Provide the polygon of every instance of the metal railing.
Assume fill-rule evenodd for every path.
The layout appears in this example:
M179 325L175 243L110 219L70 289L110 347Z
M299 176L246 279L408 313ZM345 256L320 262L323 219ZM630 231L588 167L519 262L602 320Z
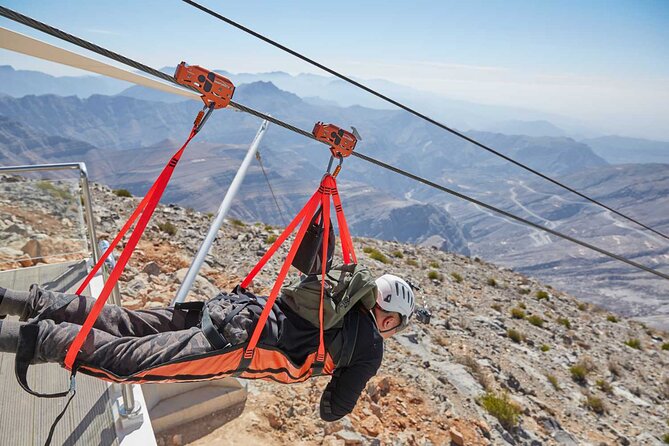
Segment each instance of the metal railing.
M95 227L88 173L86 164L82 162L77 162L73 163L59 163L35 165L9 166L0 166L0 174L15 174L69 170L79 170L79 182L85 217L85 221L88 237L90 241L90 251L93 262L97 263L100 258L100 252ZM133 416L139 413L141 407L135 401L131 385L127 384L122 384L121 391L122 391L123 403L118 412L124 417ZM117 284L114 288L112 294L112 303L118 306L122 306L122 302L119 289ZM107 270L105 266L103 274L106 281L107 276Z
M80 173L80 186L85 214L85 218L88 235L91 245L91 251L94 262L97 262L100 257L99 250L97 244L97 238L94 223L91 197L90 192L87 169L85 163L81 162L77 163L62 163L33 165L11 166L0 166L0 174L16 174L65 170L78 170Z

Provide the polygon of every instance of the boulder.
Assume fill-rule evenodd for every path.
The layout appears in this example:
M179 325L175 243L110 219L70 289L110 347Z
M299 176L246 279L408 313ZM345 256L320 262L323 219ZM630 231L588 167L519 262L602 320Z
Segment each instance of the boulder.
M9 233L11 233L19 235L27 235L27 231L24 227L20 226L17 224L13 223L8 227L4 230L4 232Z
M344 440L340 439L339 439L333 435L328 435L323 438L322 446L345 446L345 444Z
M21 251L10 247L0 247L0 258L10 260L17 259L23 256L25 254Z
M344 441L344 446L356 446L364 444L365 438L361 435L353 431L347 430L343 430L335 433L336 437Z
M162 270L160 266L154 261L150 261L142 268L142 272L145 273L150 276L157 276L161 274Z
M28 267L33 266L34 262L28 254L23 254L18 260L18 261L22 267Z
M126 293L130 296L135 297L138 295L139 291L147 289L148 285L145 279L141 276L137 276L136 278L127 283L126 288Z
M270 426L274 429L279 430L283 426L284 422L283 418L280 413L271 412L267 414L267 418Z
M20 249L29 256L34 259L43 257L49 255L49 251L44 247L42 243L35 239L31 239Z
M373 437L377 437L383 429L383 425L378 417L374 415L370 415L363 420L361 424L362 428L366 431L367 434Z
M465 446L465 440L463 434L456 429L455 427L451 427L449 431L450 438L453 445L458 446Z
M219 290L204 277L199 275L195 278L191 291L200 296L207 298L213 297L219 293ZM174 273L173 277L174 281L178 283L182 283L186 275L188 268L183 268Z

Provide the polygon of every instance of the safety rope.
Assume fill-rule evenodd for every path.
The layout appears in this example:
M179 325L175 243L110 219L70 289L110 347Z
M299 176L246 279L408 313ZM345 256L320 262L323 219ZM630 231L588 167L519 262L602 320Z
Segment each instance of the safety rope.
M257 345L270 313L305 234L320 204L322 210L323 234L321 266L321 291L319 313L319 347L317 351L316 361L322 363L325 358L325 350L323 328L323 308L328 246L330 222L330 197L332 197L335 207L340 234L344 264L356 263L356 258L342 206L339 197L335 177L328 173L322 179L318 189L307 202L254 267L240 285L243 290L248 288L254 278L262 269L299 225L299 229L286 257L268 297L267 301L244 353L244 358L247 362L252 360Z
M669 236L616 210L601 202L582 193L577 190L490 147L418 111L371 88L312 59L234 21L192 0L181 0L184 2L234 27L292 55L337 77L377 97L422 119L499 157L570 192L575 194L582 198L640 226L664 238L669 240Z
M270 192L272 196L277 209L284 227L286 226L286 220L277 199L273 189L269 178L266 172L263 164L261 155L259 151L257 151L255 156L260 166L262 172L264 176Z
M92 307L79 332L68 349L64 363L67 370L73 370L76 358L87 337L127 264L163 194L172 175L187 146L200 130L213 110L213 106L207 109L207 113L200 112L194 123L189 136L181 147L171 158L145 196L86 278L75 294L81 294L125 235L136 220L138 221L123 250L104 285L103 289Z
M503 216L577 244L617 260L665 279L669 279L669 275L663 273L602 249L559 232L536 224L526 219L522 218L480 201L414 174L358 152L354 151L351 155L441 191L483 207ZM109 58L138 69L146 73L151 74L172 83L179 85L173 77L145 65L76 37L0 5L0 14L6 17L54 36ZM318 141L311 133L280 120L274 117L238 103L231 101L230 106L240 111L245 112L273 123L288 130L310 139Z

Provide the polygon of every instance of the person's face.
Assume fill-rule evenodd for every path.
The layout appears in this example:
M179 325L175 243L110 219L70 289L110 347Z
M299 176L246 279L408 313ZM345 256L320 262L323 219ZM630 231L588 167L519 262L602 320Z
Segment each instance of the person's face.
M386 339L396 334L401 323L401 317L399 313L393 312L386 312L377 306L373 308L377 327L382 337Z

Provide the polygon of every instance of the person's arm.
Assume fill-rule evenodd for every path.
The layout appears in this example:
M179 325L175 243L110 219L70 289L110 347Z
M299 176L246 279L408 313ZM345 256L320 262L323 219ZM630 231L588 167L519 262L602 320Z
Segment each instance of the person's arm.
M336 369L321 398L320 405L320 415L322 419L329 422L337 420L352 412L361 394L370 378L376 374L381 364L383 356L383 339L375 332L374 335L370 334L371 339L363 346L356 346L354 357L349 366L341 369Z

